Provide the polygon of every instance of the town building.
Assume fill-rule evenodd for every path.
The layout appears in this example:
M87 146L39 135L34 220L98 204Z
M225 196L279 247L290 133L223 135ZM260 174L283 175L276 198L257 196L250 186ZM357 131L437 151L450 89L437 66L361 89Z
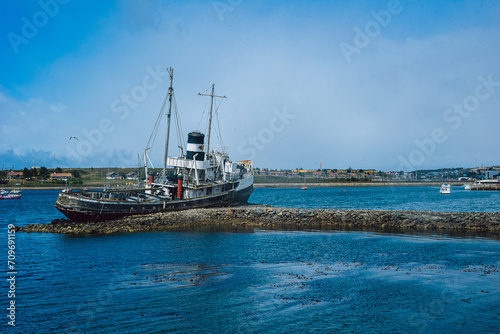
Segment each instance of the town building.
M485 171L485 178L488 179L498 179L500 173L499 171L492 168L491 168Z
M50 175L50 179L53 180L68 180L72 178L72 174L70 173L51 173Z
M7 175L7 179L18 179L23 178L23 173L22 171L18 172L14 171L9 171Z
M137 173L133 172L128 173L126 175L126 179L129 180L138 180L138 176Z
M122 179L124 178L117 173L115 172L109 172L108 174L107 172L106 178L109 180L117 180Z

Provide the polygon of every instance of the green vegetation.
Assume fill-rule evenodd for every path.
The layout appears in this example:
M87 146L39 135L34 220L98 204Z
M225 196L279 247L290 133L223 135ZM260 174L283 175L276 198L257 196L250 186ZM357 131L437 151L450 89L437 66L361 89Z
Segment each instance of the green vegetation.
M254 184L303 184L305 174L307 184L331 184L351 182L356 183L368 183L376 181L390 181L424 181L439 180L444 178L452 180L462 176L475 178L480 176L480 172L471 169L467 170L460 168L455 169L423 170L418 170L418 179L414 176L410 178L400 178L403 172L386 172L362 169L355 170L350 167L345 170L334 169L330 170L322 169L323 173L320 177L311 171L306 172L300 169L294 175L292 170L272 170L255 168ZM19 184L23 187L54 187L61 188L68 185L66 180L50 180L50 173L71 173L72 177L69 183L72 187L120 187L130 184L137 184L138 180L127 180L126 175L131 172L138 173L140 181L145 179L144 169L118 167L112 168L71 168L65 169L58 167L54 169L48 169L44 166L41 167L21 170L23 178L10 180L6 187L13 187ZM122 178L109 181L106 177L109 172L114 172ZM0 179L7 179L8 171L0 171ZM156 168L154 172L161 173L161 168ZM173 169L168 169L167 174L173 173ZM336 175L328 175L334 173Z
M23 171L23 177L26 179L33 177L33 173L25 167Z
M76 186L81 187L121 187L131 183L137 183L137 180L126 180L126 173L134 172L139 174L141 180L145 179L143 169L138 173L137 168L76 168L78 169L71 168L65 169L58 167L54 169L48 169L43 166L40 169L34 168L22 170L24 178L8 180L8 184L1 187L14 187L19 184L22 188L39 187L53 187L62 188L68 185L68 181L62 180L50 180L50 173L71 173L72 177L69 184L72 187ZM123 179L109 180L106 177L109 172L115 172ZM8 171L0 171L0 178L7 179ZM161 169L158 168L153 171L160 173ZM168 170L167 173L172 173L174 170ZM151 172L154 169L149 169Z
M42 166L39 171L39 174L42 179L44 179L50 176L50 174L45 166Z
M78 170L72 170L71 173L73 178L76 179L80 179L81 177L81 176Z

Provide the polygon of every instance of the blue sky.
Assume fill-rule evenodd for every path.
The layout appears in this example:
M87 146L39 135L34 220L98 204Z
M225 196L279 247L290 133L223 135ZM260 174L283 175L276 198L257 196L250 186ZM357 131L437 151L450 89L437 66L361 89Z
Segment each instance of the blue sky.
M323 168L371 168L390 170L499 165L500 83L500 4L496 1L256 1L234 0L212 1L83 1L44 0L40 1L2 1L0 27L0 115L0 168L40 166L82 167L135 166L146 145L168 87L165 68L173 67L176 99L184 133L197 129L206 132L206 117L209 99L197 95L216 83L216 94L228 96L220 102L218 113L223 142L213 138L211 146L224 145L235 160L253 159L257 167L317 169L321 160ZM164 139L160 135L150 155L155 167L161 165ZM175 134L169 148L172 155L179 154Z

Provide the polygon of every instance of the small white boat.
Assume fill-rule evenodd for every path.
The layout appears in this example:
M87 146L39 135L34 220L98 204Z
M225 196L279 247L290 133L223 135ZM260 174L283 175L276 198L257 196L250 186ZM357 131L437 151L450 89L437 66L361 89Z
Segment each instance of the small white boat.
M306 177L304 177L304 184L301 188L301 190L307 190L306 179Z
M9 191L5 189L1 191L0 195L0 199L18 199L22 197L22 191L19 189L14 189L10 191Z
M440 194L450 194L451 192L451 187L450 185L445 183L446 184L442 184L440 191Z
M471 185L469 184L465 184L464 186L464 190L469 190L470 192L471 189Z

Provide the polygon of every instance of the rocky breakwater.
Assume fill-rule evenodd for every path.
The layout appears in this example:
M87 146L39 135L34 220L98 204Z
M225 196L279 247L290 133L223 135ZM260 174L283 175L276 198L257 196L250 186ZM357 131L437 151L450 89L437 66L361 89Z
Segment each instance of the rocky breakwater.
M17 231L26 232L53 233L61 233L74 235L127 233L153 231L251 231L255 229L276 230L351 230L397 232L405 233L410 232L420 232L465 233L483 234L500 236L500 213L450 212L373 210L304 209L281 208L259 205L247 205L243 206L223 208L193 209L182 211L145 215L131 216L117 220L102 222L74 222L64 219L57 219L48 224L33 224L23 227L17 227Z

